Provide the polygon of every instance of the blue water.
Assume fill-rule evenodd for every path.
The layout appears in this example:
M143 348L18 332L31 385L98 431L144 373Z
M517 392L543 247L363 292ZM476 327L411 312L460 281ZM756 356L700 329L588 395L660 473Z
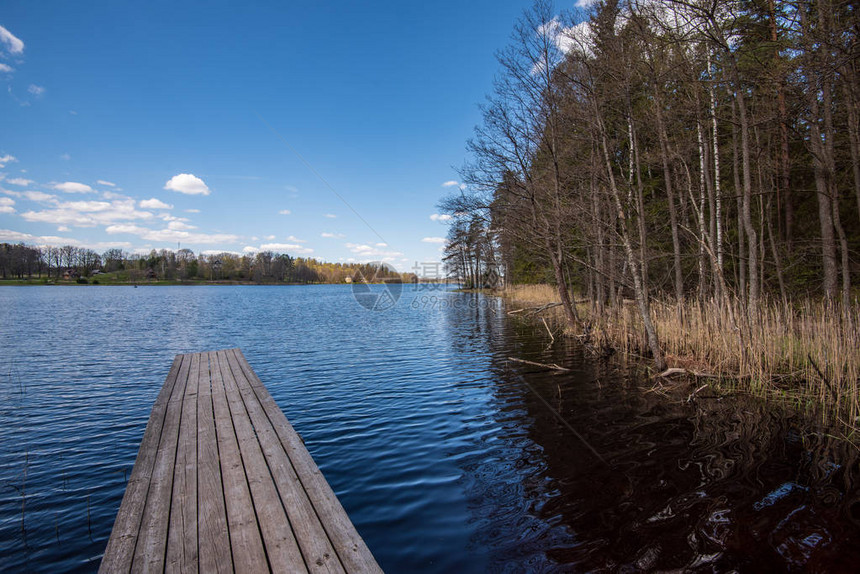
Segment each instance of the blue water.
M357 303L349 286L111 287L0 287L0 572L96 571L110 533L152 404L176 354L239 346L299 433L381 566L388 572L502 572L685 568L691 570L826 568L856 563L860 498L852 474L832 458L833 446L758 404L703 398L690 404L664 399L618 367L586 355L574 343L550 340L543 326L509 318L500 299L407 287L393 307L377 312ZM571 373L539 372L508 362L509 355L567 365Z
M426 566L432 569L481 570L490 550L469 545L474 530L459 464L496 433L484 416L494 399L488 370L489 342L475 333L475 314L495 320L491 307L500 303L433 291L406 291L393 309L381 312L369 311L355 301L348 286L243 287L41 287L0 288L0 570L95 570L107 539L151 408L175 354L239 346L284 410L384 567L404 571Z

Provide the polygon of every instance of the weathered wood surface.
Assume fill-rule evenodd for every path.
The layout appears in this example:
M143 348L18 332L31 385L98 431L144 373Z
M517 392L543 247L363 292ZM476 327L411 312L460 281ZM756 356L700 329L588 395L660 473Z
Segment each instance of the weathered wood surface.
M136 460L99 572L242 572L382 572L292 426L238 349L220 351L177 356L151 413Z

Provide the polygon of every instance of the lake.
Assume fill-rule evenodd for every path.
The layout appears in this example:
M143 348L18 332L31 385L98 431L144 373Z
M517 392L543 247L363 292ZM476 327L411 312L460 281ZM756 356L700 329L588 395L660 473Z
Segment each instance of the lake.
M349 285L312 286L82 287L0 287L0 572L96 571L109 534L153 403L176 354L239 346L300 435L382 567L388 572L491 572L685 569L691 571L853 570L860 561L860 497L857 453L799 417L748 398L722 398L705 389L692 401L664 396L652 383L630 374L621 361L595 358L573 341L551 340L543 325L508 317L502 299L407 285L394 305L359 305ZM563 364L570 372L551 372L509 361L508 357Z

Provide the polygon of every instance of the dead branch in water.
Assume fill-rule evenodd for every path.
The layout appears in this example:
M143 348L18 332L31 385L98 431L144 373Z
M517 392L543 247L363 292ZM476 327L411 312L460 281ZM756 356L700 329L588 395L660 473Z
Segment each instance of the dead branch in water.
M544 305L531 307L527 307L506 312L509 315L511 315L523 312L526 312L526 315L535 315L541 312L554 307L560 306L563 304L559 302L552 302Z
M512 357L508 357L508 360L515 362L543 368L560 371L567 372L571 371L571 369L565 368L553 363L554 364L546 364Z
M551 338L551 342L553 343L555 342L555 338L547 323L545 318L542 318L543 324L545 325L546 329L549 334Z

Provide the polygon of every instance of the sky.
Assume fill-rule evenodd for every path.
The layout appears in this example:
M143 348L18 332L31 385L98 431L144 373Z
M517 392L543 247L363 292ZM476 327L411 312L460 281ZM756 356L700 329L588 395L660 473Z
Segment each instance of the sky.
M447 225L436 206L443 196L459 188L457 169L467 158L465 144L480 120L479 105L490 91L498 66L494 55L509 42L515 22L529 6L528 0L344 2L320 1L254 2L3 1L0 17L0 242L82 246L101 252L118 247L130 252L187 248L197 253L274 251L329 261L386 261L401 271L412 271L417 263L439 261Z

